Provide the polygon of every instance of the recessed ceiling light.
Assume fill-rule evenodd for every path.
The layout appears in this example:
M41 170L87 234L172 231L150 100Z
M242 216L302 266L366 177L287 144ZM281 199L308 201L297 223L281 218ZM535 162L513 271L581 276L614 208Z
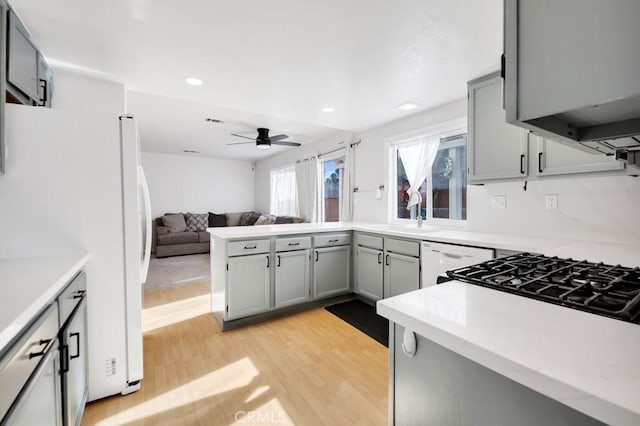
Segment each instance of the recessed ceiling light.
M332 107L326 106L328 107L323 107L321 110L326 113L334 112L335 109Z
M397 109L399 109L403 111L409 111L418 108L420 105L413 102L405 102L395 107Z
M185 80L186 83L195 86L201 86L203 83L203 81L195 77L186 77Z

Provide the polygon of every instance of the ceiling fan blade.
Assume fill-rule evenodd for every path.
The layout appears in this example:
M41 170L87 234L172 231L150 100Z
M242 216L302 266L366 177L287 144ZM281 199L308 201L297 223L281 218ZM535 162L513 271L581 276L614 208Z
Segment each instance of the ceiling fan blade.
M281 140L283 139L287 139L289 136L285 134L278 134L280 135L270 136L269 138L272 142L275 141Z
M251 140L255 142L255 138L245 136L237 134L232 133L231 135L234 136L247 139Z
M230 143L225 144L227 145L234 145L249 144L253 144L257 143L254 141L250 141L252 142L246 142Z
M300 143L284 141L273 141L273 139L272 138L271 144L273 145L292 146L301 146L301 144Z

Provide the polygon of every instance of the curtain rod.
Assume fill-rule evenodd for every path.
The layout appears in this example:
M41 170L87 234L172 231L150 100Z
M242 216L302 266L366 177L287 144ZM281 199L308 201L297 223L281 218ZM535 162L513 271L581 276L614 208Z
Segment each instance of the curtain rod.
M345 147L344 146L324 153L318 154L318 158L322 157L320 156L325 156L332 153L339 151L343 149L345 149Z

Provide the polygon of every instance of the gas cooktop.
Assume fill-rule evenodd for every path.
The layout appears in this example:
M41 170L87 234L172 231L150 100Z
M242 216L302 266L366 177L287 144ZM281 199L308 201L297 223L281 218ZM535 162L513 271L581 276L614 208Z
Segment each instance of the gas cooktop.
M632 268L573 260L526 253L522 253L446 272L450 278L461 281L557 304L633 323L640 323L640 267Z

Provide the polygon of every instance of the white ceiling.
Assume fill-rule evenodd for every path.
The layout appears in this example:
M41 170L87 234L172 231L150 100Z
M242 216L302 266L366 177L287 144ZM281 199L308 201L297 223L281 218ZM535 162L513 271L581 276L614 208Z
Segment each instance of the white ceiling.
M181 121L155 120L161 117L181 116L185 102L158 101L167 109L163 111L143 93L189 101L193 112L205 112L205 105L273 117L276 129L309 137L332 131L318 127L361 131L407 115L393 107L406 101L414 101L426 109L466 96L466 81L498 68L502 45L502 0L268 0L184 0L179 2L167 0L13 0L14 5L36 42L50 59L106 73L125 83L132 92L130 100L142 109L134 112L141 118L141 134L144 142L162 152L170 143L185 144L184 133L196 134L200 129L180 128ZM239 113L227 117L227 121L245 121L253 127L264 125ZM185 76L197 76L205 82L201 87L187 86L184 81ZM333 114L320 112L323 106L335 107ZM171 140L164 136L169 132L179 137Z
M232 159L257 160L292 148L273 145L270 150L258 150L252 141L231 136L231 132L253 138L257 137L257 127L265 127L270 129L269 134L272 136L283 133L289 136L288 141L308 143L330 135L335 129L278 118L199 103L133 91L128 91L127 96L127 112L136 115L141 135L142 151L172 154L184 154L182 150L194 150L200 153L191 155ZM215 123L205 121L208 116L225 122ZM229 146L226 143L250 142L248 144Z

